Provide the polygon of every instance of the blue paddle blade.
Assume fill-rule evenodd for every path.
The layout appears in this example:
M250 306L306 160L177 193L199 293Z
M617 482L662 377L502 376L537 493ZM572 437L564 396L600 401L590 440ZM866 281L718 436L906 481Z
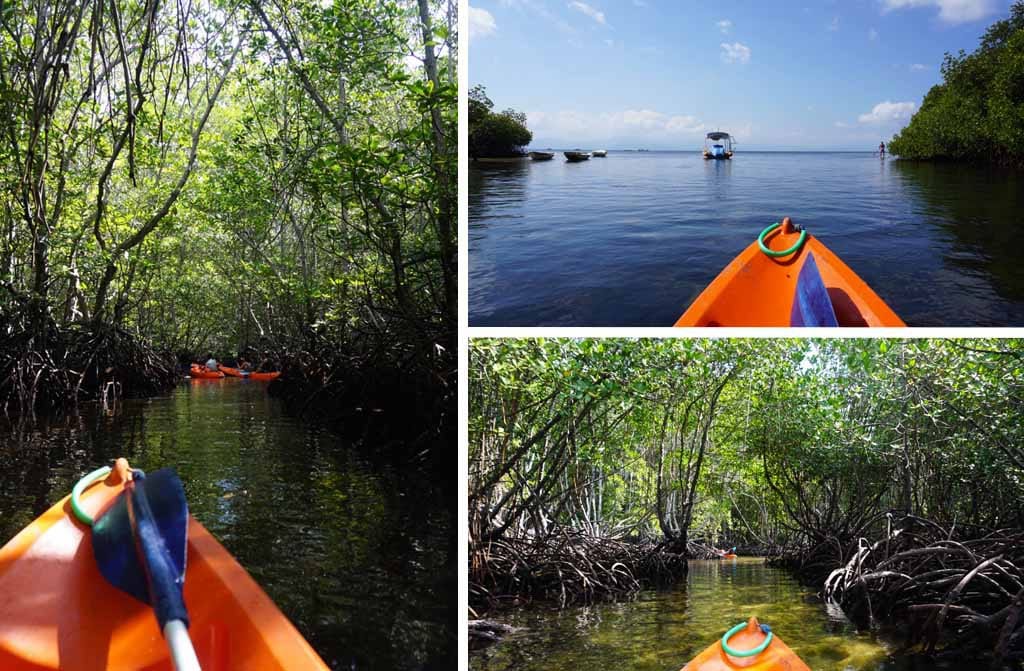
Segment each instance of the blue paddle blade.
M182 595L184 580L187 537L188 510L182 483L173 469L165 467L147 476L139 470L133 471L133 483L122 492L108 510L93 526L93 550L101 574L113 585L154 608L161 630L168 620L181 620L187 624L188 618Z
M799 273L794 300L791 310L790 325L796 327L836 327L838 324L832 303L822 279L813 254L809 253Z

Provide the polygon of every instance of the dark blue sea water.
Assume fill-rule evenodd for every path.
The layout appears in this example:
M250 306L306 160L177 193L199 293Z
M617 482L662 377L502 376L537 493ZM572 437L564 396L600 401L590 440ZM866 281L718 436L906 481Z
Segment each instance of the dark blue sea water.
M732 161L705 161L695 152L612 152L605 158L567 164L560 153L554 160L469 167L469 319L472 326L670 326L700 292L767 225L790 215L839 255L911 326L1021 326L1024 316L1024 174L976 166L906 163L863 153L738 152Z

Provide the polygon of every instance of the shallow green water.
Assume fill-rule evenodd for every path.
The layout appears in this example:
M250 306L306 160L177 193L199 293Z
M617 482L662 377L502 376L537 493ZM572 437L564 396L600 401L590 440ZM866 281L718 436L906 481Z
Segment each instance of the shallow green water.
M262 382L222 380L184 383L166 397L125 402L107 413L94 405L65 420L24 423L15 427L0 427L0 545L67 493L80 476L120 455L144 471L173 465L183 480L191 512L227 547L334 669L405 669L452 668L455 663L455 576L451 558L451 515L426 474L373 460L374 445L349 445L325 429L285 414Z
M858 634L839 612L830 611L785 571L766 566L761 558L741 558L727 561L691 561L687 581L671 591L643 593L633 601L557 611L535 606L489 616L522 629L496 645L470 654L470 667L478 671L520 670L527 671L630 669L649 671L677 671L732 626L753 615L766 624L814 670L885 671L920 671L940 668L932 662L901 651L897 645L868 634Z

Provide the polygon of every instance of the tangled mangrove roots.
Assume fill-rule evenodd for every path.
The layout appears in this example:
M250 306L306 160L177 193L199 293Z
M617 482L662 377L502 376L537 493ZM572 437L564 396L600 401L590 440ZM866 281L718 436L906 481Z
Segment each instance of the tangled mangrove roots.
M911 515L891 515L888 532L873 544L861 538L845 565L833 571L825 582L824 597L839 604L847 615L861 627L900 620L909 622L911 641L923 643L927 651L974 659L983 655L991 658L993 668L1024 659L1024 529L985 530L959 527L948 527Z
M478 613L503 604L517 604L535 599L556 601L562 606L622 598L631 595L646 586L671 582L686 572L686 557L649 542L637 544L593 536L577 530L559 529L542 537L507 538L487 543L470 550L470 603Z
M111 400L119 398L154 395L167 389L180 379L173 356L157 352L137 336L117 327L95 323L77 324L62 329L51 323L42 333L16 329L0 333L0 411L8 417L63 410L83 400Z
M687 545L688 556L693 559L712 560L721 558L718 548L713 545L699 540L688 540Z
M438 459L441 476L454 478L452 464L456 439L456 363L454 348L387 341L383 338L341 342L316 334L308 334L303 342L277 348L274 357L281 364L282 376L269 387L270 393L281 398L292 413L326 418L341 433L353 439L372 437L377 451L387 451L388 441L421 459Z

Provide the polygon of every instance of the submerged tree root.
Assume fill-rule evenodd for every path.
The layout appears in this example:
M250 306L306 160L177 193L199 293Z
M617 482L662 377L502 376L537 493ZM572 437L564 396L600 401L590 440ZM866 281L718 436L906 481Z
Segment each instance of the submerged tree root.
M470 604L479 612L505 604L517 604L535 599L556 601L562 606L622 598L633 594L644 587L669 582L686 573L686 556L668 551L652 543L633 544L617 540L592 536L575 530L559 529L543 537L508 538L484 544L470 551Z
M832 571L825 582L824 597L837 603L858 626L867 627L877 623L909 622L911 641L922 643L927 651L974 659L983 656L989 659L994 670L1024 658L1024 530L1012 529L989 531L944 526L912 515L893 515L888 533L872 544L861 538L843 566Z
M124 397L150 396L165 390L181 379L172 356L157 352L137 336L117 327L90 323L59 329L53 324L43 332L16 330L0 333L0 413L11 417L64 410L83 400L100 400L109 401Z

